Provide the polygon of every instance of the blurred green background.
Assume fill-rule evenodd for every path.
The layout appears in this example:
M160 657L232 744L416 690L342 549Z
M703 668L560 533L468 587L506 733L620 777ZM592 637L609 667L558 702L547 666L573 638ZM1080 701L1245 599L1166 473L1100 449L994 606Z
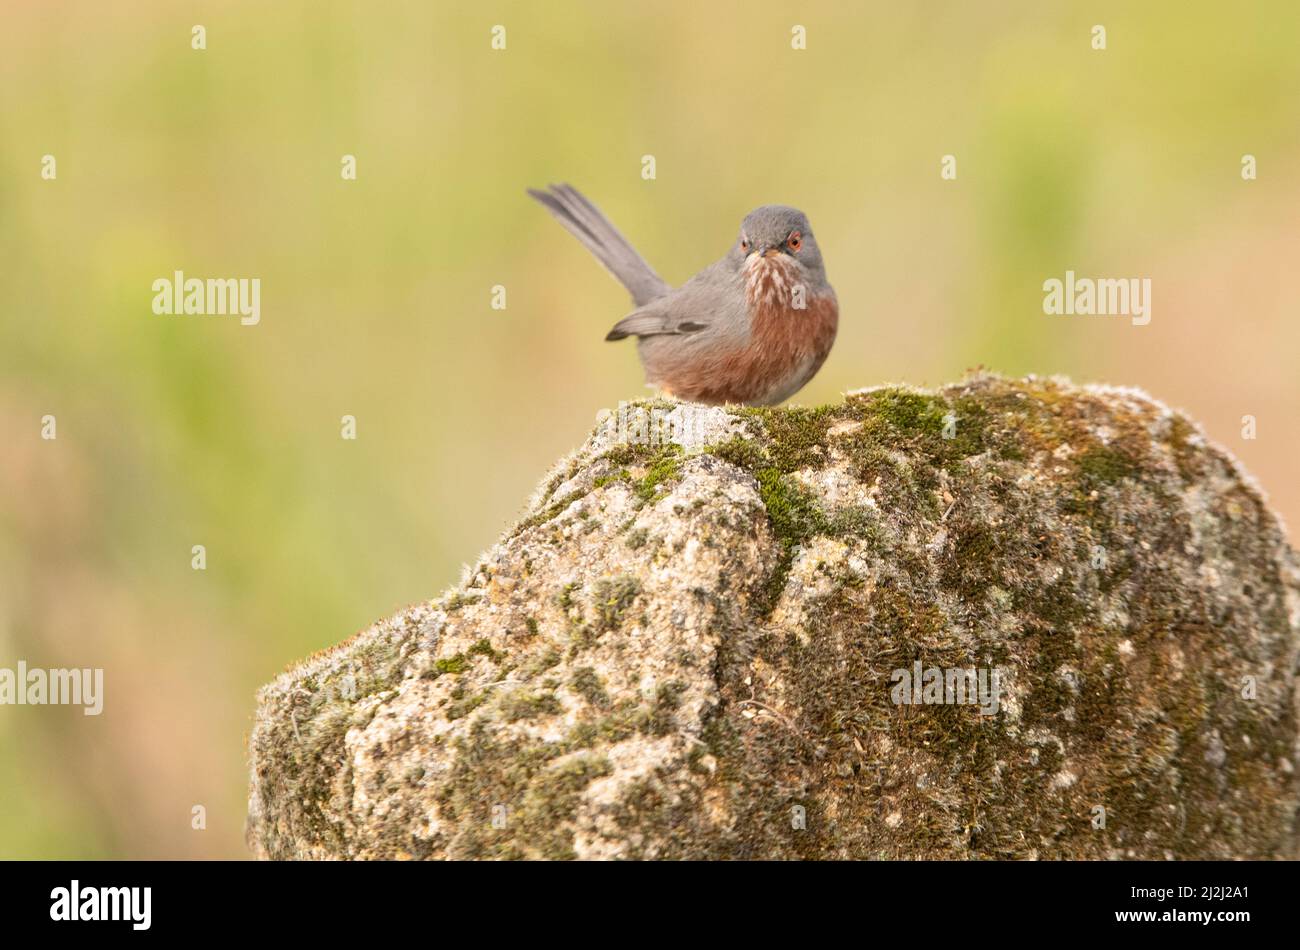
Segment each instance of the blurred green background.
M892 381L940 385L977 366L1139 386L1191 414L1244 460L1292 523L1300 523L1297 261L1300 257L1300 21L1294 3L988 3L717 3L143 2L2 1L0 41L0 665L105 667L105 713L93 719L70 707L0 707L0 857L243 857L247 733L257 687L289 664L408 604L435 596L509 524L551 463L582 440L600 408L645 395L634 347L601 341L629 305L625 292L522 191L526 186L571 180L603 208L670 282L679 282L727 250L744 213L763 202L795 203L811 216L842 306L841 334L827 365L796 402L832 402L846 389ZM1043 315L1041 282L1070 268L1082 275L1153 279L1153 322ZM180 268L190 276L261 278L261 325L243 328L235 317L153 315L151 282ZM341 415L357 416L358 440L340 439ZM1257 155L1259 180L1242 181L1244 153ZM957 181L940 179L942 155L957 156ZM357 181L340 178L342 155L357 156ZM57 441L39 438L44 414L57 416ZM191 570L193 544L207 546L207 571ZM490 49L492 25L506 25L507 50ZM191 50L192 25L207 27L207 50ZM1107 50L1091 49L1092 25L1107 27ZM494 284L507 287L507 310L490 309ZM793 25L807 27L807 50L791 50ZM1244 414L1257 416L1258 439L1241 439ZM44 154L56 156L57 180L40 178ZM644 154L656 156L657 180L641 179ZM191 829L193 806L207 808L207 829Z

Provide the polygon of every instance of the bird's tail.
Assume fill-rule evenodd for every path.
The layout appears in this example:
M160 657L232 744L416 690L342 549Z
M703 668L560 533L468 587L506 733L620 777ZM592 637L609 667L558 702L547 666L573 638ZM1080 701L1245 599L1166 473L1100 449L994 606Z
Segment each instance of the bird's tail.
M528 194L537 200L599 260L630 292L635 303L640 306L667 293L671 288L638 253L626 239L592 203L570 185L552 185L545 191L528 189Z

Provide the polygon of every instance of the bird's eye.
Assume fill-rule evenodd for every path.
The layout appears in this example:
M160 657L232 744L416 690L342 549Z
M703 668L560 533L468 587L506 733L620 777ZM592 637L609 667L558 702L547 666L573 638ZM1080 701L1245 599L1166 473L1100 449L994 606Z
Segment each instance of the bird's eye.
M749 247L749 243L747 238L742 237L740 245L742 251L748 251Z
M787 244L790 249L797 252L800 248L802 242L801 233L797 231L791 233L787 239Z

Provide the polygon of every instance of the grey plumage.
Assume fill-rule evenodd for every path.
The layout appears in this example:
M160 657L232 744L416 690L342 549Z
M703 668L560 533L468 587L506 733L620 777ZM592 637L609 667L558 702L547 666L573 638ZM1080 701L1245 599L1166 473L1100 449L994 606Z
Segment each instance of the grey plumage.
M806 216L797 209L779 205L768 205L756 209L745 218L736 241L723 258L702 270L679 288L669 290L626 316L613 327L605 339L613 341L636 335L644 342L651 337L693 337L692 346L682 353L683 358L690 358L689 350L706 341L738 346L747 342L750 327L741 273L749 256L769 249L788 254L783 242L794 231L800 232L803 241L799 262L809 293L820 294L830 290L821 256ZM652 350L668 353L667 345L656 344Z
M690 335L700 340L713 339L728 331L741 342L748 334L748 322L744 303L743 284L738 271L724 258L695 275L680 287L672 290L625 316L610 331L605 340L617 340L634 335L642 339L667 336L680 337Z
M641 306L669 292L670 287L637 252L611 222L587 199L570 185L550 185L547 191L528 189L527 193L538 201L598 259L631 293L634 303Z

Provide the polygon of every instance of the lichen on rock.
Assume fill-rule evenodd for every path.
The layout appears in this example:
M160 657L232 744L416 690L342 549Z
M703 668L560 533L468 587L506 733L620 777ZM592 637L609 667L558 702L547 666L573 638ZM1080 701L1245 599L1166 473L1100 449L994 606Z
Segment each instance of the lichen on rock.
M652 400L619 409L544 481L524 518L441 599L410 608L288 671L262 690L252 737L249 844L258 856L277 858L1258 858L1297 856L1297 648L1300 641L1300 571L1277 518L1237 463L1188 420L1135 391L982 375L935 392L890 386L851 393L838 406L734 410ZM1001 694L994 710L956 701L900 702L899 671L996 671Z

